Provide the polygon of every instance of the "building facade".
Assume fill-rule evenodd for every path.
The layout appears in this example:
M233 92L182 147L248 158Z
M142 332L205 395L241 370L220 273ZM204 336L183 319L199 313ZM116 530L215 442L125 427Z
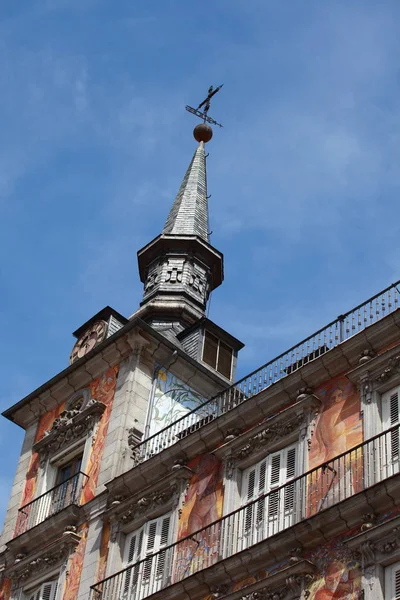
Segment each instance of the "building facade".
M203 125L195 132L198 145L161 234L138 252L139 272L144 288L142 305L129 320L108 306L74 332L77 339L67 368L3 414L26 431L1 539L0 560L1 600L200 600L320 600L337 599L394 600L400 598L400 500L399 457L400 331L399 291L396 283L235 383L236 361L243 344L205 316L209 295L223 280L223 255L209 244L205 146L211 134Z

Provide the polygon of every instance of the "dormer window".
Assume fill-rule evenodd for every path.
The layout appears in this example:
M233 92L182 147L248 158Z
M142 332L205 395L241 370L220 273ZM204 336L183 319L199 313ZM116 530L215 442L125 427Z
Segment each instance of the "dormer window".
M204 340L202 360L229 380L231 377L232 367L233 349L218 338L206 330L204 336Z

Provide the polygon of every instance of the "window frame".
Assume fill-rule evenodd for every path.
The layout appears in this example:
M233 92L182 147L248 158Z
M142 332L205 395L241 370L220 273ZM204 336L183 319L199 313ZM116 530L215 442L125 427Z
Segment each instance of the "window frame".
M204 331L202 349L201 358L202 362L212 368L218 373L227 379L231 381L232 376L235 353L234 348L222 340L216 335L209 330L205 329ZM231 350L230 371L228 376L221 372L218 368L219 363L220 347L221 343L225 346ZM213 337L217 342L217 350L216 354L215 365L213 365L206 361L204 357L207 336Z
M384 578L384 600L395 600L400 599L400 560L394 563L385 567Z
M140 527L125 535L122 556L122 567L125 571L125 580L123 584L124 594L127 593L127 589L131 584L134 577L136 580L134 585L144 589L155 584L156 588L148 592L144 596L154 593L164 585L164 579L169 576L168 568L165 569L165 564L174 554L167 555L168 550L162 555L162 550L167 548L172 544L174 520L172 510L159 516L145 521ZM152 547L148 547L150 538L149 531L154 524L155 530ZM165 522L168 522L166 538L163 543L164 527ZM154 565L151 557L158 553L160 553ZM146 558L150 558L150 567L147 566ZM135 539L133 550L132 548L132 539ZM128 559L132 553L132 559ZM141 566L136 566L139 562ZM139 542L139 551L137 548Z
M36 584L27 590L22 590L22 595L21 600L56 600L57 598L60 587L59 577L58 577L44 581L40 584ZM50 593L47 597L43 595L45 587L51 585Z

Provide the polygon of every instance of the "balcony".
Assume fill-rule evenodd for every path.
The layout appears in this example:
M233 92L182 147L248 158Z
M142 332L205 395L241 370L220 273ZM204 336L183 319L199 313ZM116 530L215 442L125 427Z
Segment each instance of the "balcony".
M227 574L229 558L258 544L255 554L260 560L263 550L259 544L296 525L300 527L295 539L300 541L301 535L309 535L311 522L322 517L324 530L327 535L339 527L350 527L352 519L356 524L360 522L364 502L369 512L374 503L384 508L384 493L390 498L390 484L387 480L399 474L400 459L399 444L399 425L395 426L314 469L265 494L206 527L154 554L150 555L92 586L91 600L140 600L162 590L165 598L165 589L223 560ZM355 500L352 510L346 510L346 521L324 514L345 501L349 502ZM304 520L308 520L308 529L300 526ZM285 551L280 536L278 547ZM248 555L245 562L252 563ZM173 597L178 598L179 594L175 591ZM233 569L233 576L239 573ZM385 485L378 485L385 480ZM366 492L372 487L371 493Z
M339 345L382 319L397 310L399 301L398 281L365 302L354 308L287 351L277 357L217 395L194 409L164 429L138 444L132 446L134 461L136 465L148 460L209 423L216 418L227 413L242 403L308 364L327 354Z
M32 501L19 509L19 514L18 519L16 536L21 535L40 524L50 517L54 516L70 506L79 506L82 491L85 483L88 477L85 473L79 472L62 483L57 485Z

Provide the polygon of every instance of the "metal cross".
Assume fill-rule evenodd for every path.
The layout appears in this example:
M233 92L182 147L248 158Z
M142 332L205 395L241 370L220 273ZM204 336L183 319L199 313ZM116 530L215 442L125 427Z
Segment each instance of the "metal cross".
M210 108L211 98L223 87L223 83L215 89L211 85L209 89L207 97L201 102L197 108L194 108L187 105L185 108L187 111L197 116L202 119L206 122L222 127L223 126L215 121L215 120L208 116L208 112ZM199 110L203 107L203 112Z

